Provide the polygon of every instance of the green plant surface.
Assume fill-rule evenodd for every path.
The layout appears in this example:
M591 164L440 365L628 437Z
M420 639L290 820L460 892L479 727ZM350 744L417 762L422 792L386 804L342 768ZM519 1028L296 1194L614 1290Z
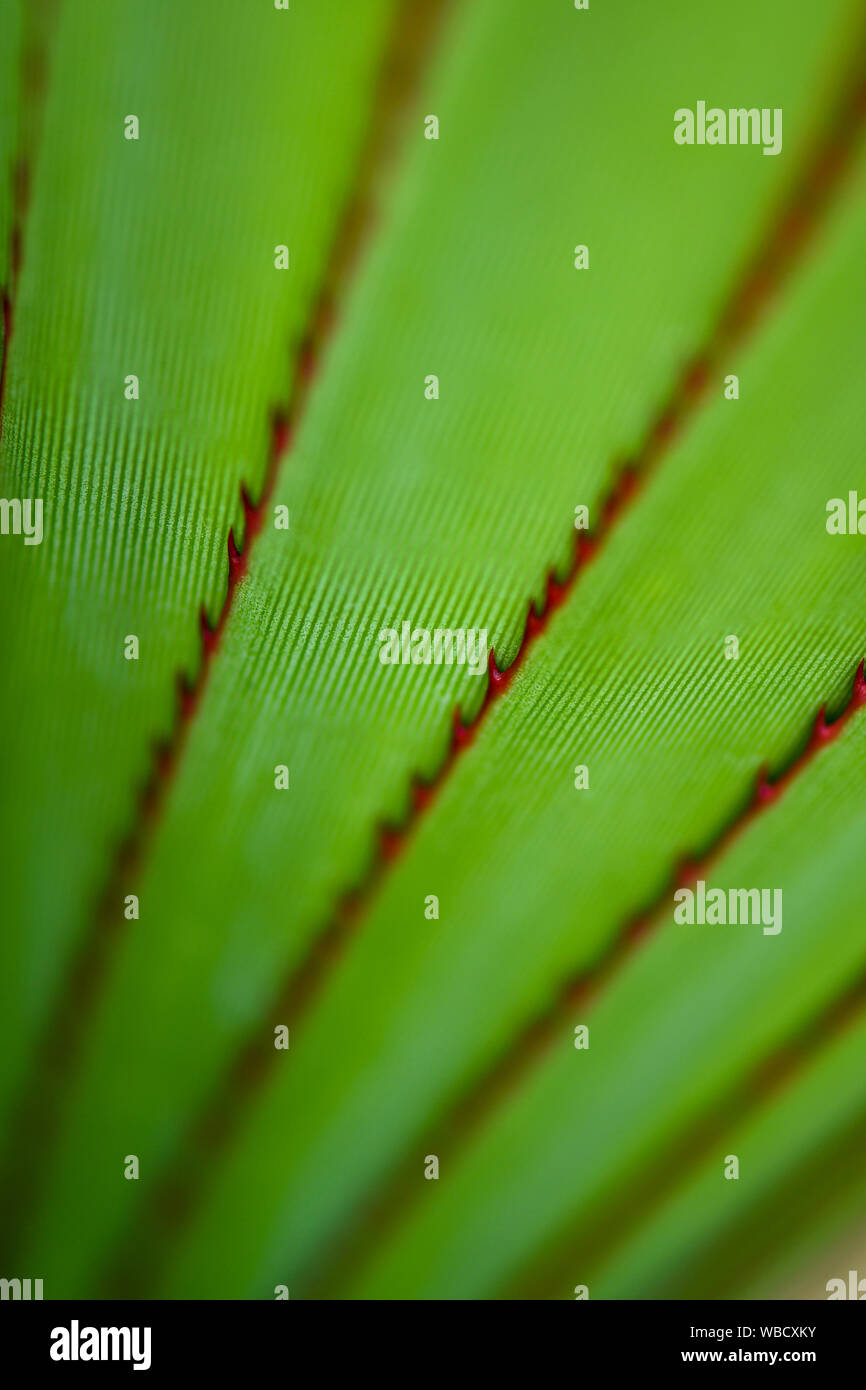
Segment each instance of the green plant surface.
M631 962L597 1010L590 1032L597 1047L578 1059L568 1038L532 1082L491 1127L460 1170L365 1281L357 1296L407 1295L478 1296L515 1269L566 1221L573 1222L574 1259L581 1260L581 1232L597 1223L600 1206L638 1182L657 1153L736 1076L786 1042L796 1026L838 994L866 962L858 909L863 890L861 789L866 730L861 719L791 787L784 800L745 833L711 877L714 887L768 882L783 889L786 921L778 938L766 938L757 930L691 928L670 923ZM731 1150L725 1142L717 1148L713 1197L720 1222L737 1220L740 1234L753 1181L750 1145L742 1147L739 1186L724 1182L723 1159ZM846 1074L833 1083L838 1103L862 1113L864 1093ZM676 1297L701 1296L707 1289L692 1289L688 1264L674 1273ZM764 1204L752 1211L756 1244L766 1232ZM803 1144L804 1110L799 1110L801 1132L788 1155L787 1164L796 1165ZM559 1290L566 1299L583 1272L581 1268ZM689 969L683 972L684 934L688 934ZM665 1247L659 1242L654 1253L659 1272ZM579 1083L574 1071L585 1059L589 1063ZM815 1128L828 1121L819 1108ZM489 1240L491 1221L497 1224L497 1238ZM821 1108L830 1110L829 1090Z
M227 1216L255 1171L260 1220L246 1201L243 1228L232 1241L238 1287L267 1280L279 1259L288 1279L313 1258L317 1244L409 1144L435 1133L436 1105L493 1057L541 1007L563 975L592 961L621 923L657 897L679 855L701 850L748 802L761 763L782 767L802 743L821 702L843 703L865 642L861 537L829 537L824 528L825 504L855 467L864 423L863 382L851 362L857 328L857 264L866 222L862 176L797 286L757 343L734 364L745 390L736 405L719 397L665 465L530 655L392 873L350 954L216 1192L188 1280L205 1279ZM441 888L442 921L424 922L423 899ZM737 631L743 651L738 663L723 660L724 636ZM572 788L576 762L591 768L590 794ZM827 446L827 400L832 400L832 448ZM664 1044L680 1049L659 1016ZM626 1062L617 1084L632 1094ZM682 962L676 980L692 977Z
M731 1287L756 1289L772 1297L784 1276L796 1270L815 1246L817 1225L821 1247L863 1214L864 1180L860 1158L866 1101L866 1085L860 1060L866 1040L866 1021L861 1010L855 1023L808 1059L795 1085L786 1086L778 1097L770 1090L765 1105L748 1123L726 1131L724 1148L740 1155L745 1190L728 1203L719 1199L720 1147L677 1192L675 1199L661 1203L593 1279L593 1292L601 1298L676 1297L724 1297ZM811 812L818 849L810 857L825 869L827 861L821 801ZM784 1253L783 1267L773 1267L769 1290L762 1256L780 1246ZM826 1283L839 1269L825 1265L811 1296L824 1297ZM851 740L846 740L837 758L827 758L827 770L838 776L840 760L851 756ZM808 1190L796 1230L791 1229L792 1198L802 1197L804 1185ZM859 787L846 800L852 827L858 825ZM823 903L815 902L826 931L837 919L823 915ZM839 860L840 869L856 885L860 876ZM850 1140L853 1125L859 1126L855 1144ZM862 725L856 736L862 746Z
M862 736L856 719L718 861L712 882L784 884L784 933L655 925L645 948L620 965L591 1012L591 1051L575 1052L570 1028L462 1139L451 1118L572 973L587 969L646 905L660 902L679 858L714 843L749 803L760 767L785 768L802 748L819 705L842 708L866 646L862 537L828 536L824 504L856 484L866 417L860 338L866 198L863 152L744 342L719 334L719 321L827 125L858 6L734 2L719 17L685 2L595 8L590 25L565 4L453 4L299 429L271 499L290 508L289 532L265 522L170 784L127 891L140 895L141 918L120 928L65 1091L42 1196L20 1253L58 1296L101 1294L118 1263L142 1263L142 1292L171 1297L270 1297L276 1284L352 1297L497 1297L545 1274L547 1259L638 1191L642 1173L769 1054L842 989L865 958L851 906L860 888L851 808ZM11 692L24 735L0 828L12 852L9 1047L3 1054L0 1100L41 1079L29 1069L32 1033L52 1007L69 950L96 932L92 907L148 766L150 738L170 726L176 672L196 669L198 601L218 610L239 480L262 487L271 407L288 396L294 358L357 159L388 7L307 9L285 50L262 21L227 12L203 41L196 9L152 27L103 0L109 29L78 127L61 119L99 20L67 8L56 35L9 373L1 463L25 495L44 485L56 526L38 552L9 552ZM432 776L445 759L454 707L476 715L487 680L456 668L382 666L377 635L384 626L484 627L502 668L517 656L529 603L568 562L579 502L598 526L604 497L701 354L713 359L709 390L523 662L373 891L377 827L407 816L413 775ZM681 1163L669 1195L671 1223L657 1239L648 1200L618 1238L642 1252L636 1279L665 1280L679 1253L726 1238L731 1183L704 1206L706 1176ZM784 156L674 145L670 113L697 93L752 102L785 108ZM355 931L276 1058L268 1010L353 885L368 886ZM368 1238L359 1261L340 1262L340 1241L393 1189L394 1218ZM860 1101L848 1074L801 1145L835 1134ZM269 1066L261 1092L226 1085L227 1069L252 1040ZM126 150L108 112L148 106L154 139ZM214 1101L230 1135L189 1153L185 1136ZM129 354L146 363L150 404L122 400ZM440 1183L424 1183L422 1160L444 1134ZM170 1177L196 1199L189 1215L162 1200ZM45 270L58 235L71 247L47 294ZM627 1280L603 1241L593 1257L605 1280ZM121 665L123 633L139 632L147 659ZM292 272L273 271L273 244L292 243ZM189 54L205 41L210 58L189 81ZM404 1199L399 1174L415 1161L418 1190ZM140 1182L122 1181L126 1153L141 1158ZM439 114L440 141L423 140L425 112ZM575 272L573 246L586 242L592 269ZM740 400L722 396L725 373L740 375ZM590 791L574 790L575 764L590 767ZM128 100L121 54L144 95ZM739 636L740 660L724 660L726 634ZM426 895L440 896L440 920L424 918ZM290 791L273 786L278 764L290 766Z
M669 460L530 656L393 873L330 995L303 1032L286 1070L211 1199L194 1274L177 1286L195 1292L227 1287L215 1246L230 1238L236 1293L250 1292L259 1260L266 1280L280 1258L286 1278L313 1258L319 1240L405 1148L445 1096L493 1055L540 1006L564 971L590 962L622 920L660 892L676 854L699 847L730 820L749 795L760 762L784 763L802 739L821 698L842 699L863 644L861 539L829 537L823 527L825 499L841 491L854 463L863 421L862 382L846 368L857 327L856 266L864 228L863 187L858 179L793 293L737 367L748 388L737 405L719 398ZM111 1103L118 1144L133 1122L110 1078L129 1022L118 1014L97 1079L83 1083ZM83 1109L79 1160L61 1163L58 1200L46 1210L46 1229L55 1230L68 1206L70 1176L88 1153ZM446 881L441 926L424 923L423 898ZM123 1075L139 1106L146 1073L131 1050ZM116 998L129 1001L142 969L132 956L124 965ZM593 768L593 793L583 799L571 786L575 760ZM723 662L722 639L735 627L745 650L739 663ZM822 447L827 398L833 399L834 448ZM206 1015L187 1017L193 1038L209 1037ZM178 1084L160 1073L154 1108ZM183 1064L188 1076L198 1057L190 1043ZM155 1027L165 1028L166 1009L152 1006ZM364 1114L376 1113L375 1128L359 1124ZM676 543L658 544L676 528Z
M4 0L0 7L0 166L2 173L0 180L0 284L8 287L11 253L11 233L14 203L14 153L17 141L21 39L21 12L17 0ZM0 342L5 334L5 324L0 321Z
M2 631L7 709L14 711L15 736L7 741L0 825L7 856L4 905L15 930L4 936L0 966L8 985L8 1041L0 1068L0 1096L5 1099L73 944L88 922L148 771L152 741L172 727L179 673L194 675L200 658L199 606L218 612L226 586L228 529L241 539L240 483L259 496L270 446L270 413L290 392L297 357L353 173L391 5L371 0L362 9L341 0L301 8L287 29L276 12L250 11L226 0L210 5L76 0L61 6L42 50L48 70L37 159L29 137L24 147L33 162L3 406L2 471L4 496L44 497L45 535L40 547L3 544L0 561L5 602ZM274 247L290 242L291 269L281 274L274 269ZM140 140L124 139L124 119L130 112L140 119ZM140 660L122 659L126 634L140 638ZM139 376L140 399L125 399L125 378Z
M416 112L435 109L453 138L413 142L296 445L278 481L274 500L290 506L292 533L265 530L255 552L139 890L146 930L131 934L77 1091L69 1147L61 1150L43 1229L79 1225L70 1197L85 1176L100 1199L85 1233L56 1241L58 1269L79 1270L124 1218L128 1194L105 1184L90 1143L94 1126L105 1136L105 1165L131 1126L155 1167L168 1154L191 1104L201 1100L239 1036L255 1025L275 983L369 860L375 820L405 810L410 773L439 765L453 705L477 706L484 680L451 669L383 668L378 661L378 631L403 617L429 626L485 626L503 664L515 655L530 594L540 594L548 564L564 562L576 503L596 504L623 452L635 447L683 362L702 347L736 276L820 125L828 62L848 32L849 6L822 12L820 42L783 23L773 74L786 105L788 165L773 159L714 162L653 133L642 114L651 109L666 132L684 77L708 90L760 79L762 46L701 43L694 8L682 3L657 14L608 12L584 42L558 7L495 9L488 4L459 10ZM604 262L582 279L572 268L572 246L581 238L604 249ZM627 187L643 200L640 233L622 217L618 196ZM289 798L274 795L273 767L285 761L292 768ZM672 226L691 249L666 275ZM439 402L424 400L423 380L435 368L443 386ZM783 9L771 6L761 18L768 42Z

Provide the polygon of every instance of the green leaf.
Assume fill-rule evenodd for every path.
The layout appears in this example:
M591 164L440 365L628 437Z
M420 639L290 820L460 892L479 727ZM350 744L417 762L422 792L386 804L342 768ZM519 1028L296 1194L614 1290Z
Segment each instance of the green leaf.
M864 885L858 808L866 733L861 720L845 740L821 755L778 804L750 828L708 878L714 887L769 886L783 890L784 922L779 936L765 936L760 927L690 927L665 920L588 1015L590 1051L577 1053L567 1029L513 1103L507 1104L444 1188L426 1203L354 1292L357 1296L486 1297L510 1286L520 1291L536 1257L551 1264L533 1293L569 1298L574 1284L589 1282L592 1297L607 1294L593 1279L598 1244L614 1245L620 1206L642 1191L645 1208L668 1181L683 1179L682 1141L714 1107L722 1120L707 1162L717 1220L744 1226L757 1177L750 1165L754 1150L735 1130L736 1109L726 1093L832 1001L866 965L857 909ZM708 1291L679 1264L660 1296L703 1297ZM844 1073L840 1084L850 1115L863 1107L863 1089ZM654 1242L655 1268L639 1293L654 1297L665 1244ZM724 1156L738 1153L742 1169L736 1185L723 1177ZM759 1244L769 1204L766 1200L752 1215L754 1242ZM807 1222L818 1201L807 1196L795 1209ZM796 1145L786 1155L788 1172L800 1159ZM804 1113L813 1124L812 1111L798 1107L801 1147ZM616 1269L631 1274L635 1268L625 1254ZM818 1112L811 1140L820 1135L823 1116Z
M849 370L858 319L859 250L866 225L863 184L857 181L857 200L841 209L818 259L756 345L732 363L747 389L736 404L719 397L664 467L529 656L394 870L347 959L211 1198L187 1287L197 1287L214 1267L211 1240L225 1237L226 1219L256 1174L258 1212L246 1201L233 1269L238 1289L265 1288L279 1258L285 1281L314 1261L317 1245L375 1182L389 1181L395 1155L414 1154L419 1189L423 1153L436 1152L437 1110L500 1054L567 977L590 965L621 926L661 895L680 856L701 851L748 803L761 763L784 767L804 740L821 699L843 702L866 640L860 591L863 541L826 534L824 505L856 467L864 416L862 383ZM621 1031L602 1053L613 1068L603 1095L620 1095L625 1114L645 1083ZM483 1257L452 1253L438 1296L460 1296L466 1281L482 1279ZM680 936L665 957L672 987L688 996L695 982ZM683 1040L661 1008L641 1029L678 1057ZM789 946L784 939L740 943L768 970L771 950ZM504 1261L504 1232L495 1242L487 1231L481 1244L496 1267ZM422 902L431 891L440 894L441 922L426 924ZM724 637L733 631L741 637L740 661L724 661ZM834 452L824 448L827 392L833 398ZM518 1134L548 1148L553 1114L542 1126ZM562 1029L563 1067L575 1065L568 1017ZM590 766L590 792L573 789L576 763ZM489 1171L466 1204L480 1206L479 1191L500 1192ZM502 1168L516 1184L525 1177L524 1157ZM431 1225L439 1232L443 1198L429 1199ZM562 1169L563 1200L574 1191L574 1170ZM562 1121L564 1073L551 1105ZM719 999L723 1019L732 1005L726 984ZM829 962L839 970L846 963L839 943ZM790 1004L807 1009L806 983ZM547 1179L539 1187L552 1202L557 1188ZM461 1230L472 1227L461 1206ZM655 1002L660 985L642 996Z
M1 964L9 993L0 1100L22 1129L9 1172L35 1167L18 1212L16 1260L41 1270L52 1296L127 1291L176 1297L335 1293L351 1297L569 1296L575 1283L689 1296L689 1282L732 1290L784 1266L772 1182L789 1161L805 1256L860 1200L853 1177L824 1216L798 1176L825 1138L844 1173L860 1096L848 1065L817 1107L808 1102L835 1044L822 1030L782 1096L736 1109L755 1072L849 991L860 970L856 790L863 732L854 707L833 747L802 758L818 706L842 710L866 647L862 537L827 535L825 502L856 487L866 414L859 348L866 210L858 107L847 97L856 6L733 2L717 15L680 0L661 7L458 3L446 14L341 5L148 11L103 0L59 11L39 129L3 409L4 488L46 497L45 544L25 549L2 537L11 787L0 811L13 930ZM287 403L343 237L358 252L307 409L286 455L193 709L177 725L175 680L201 660L197 607L221 611L228 529L240 538L239 482L257 499L266 485L273 411ZM783 887L785 929L684 927L669 919L677 865L690 854L716 885ZM672 112L699 97L784 109L784 152L675 145ZM380 632L402 626L484 629L506 683L458 666L383 665ZM421 69L390 155L369 134L402 100L392 84L399 65ZM707 1131L757 1158L734 1184L700 1142ZM782 797L748 816L761 766L794 769ZM367 186L380 206L364 245L340 213ZM586 985L590 1051L575 1050L573 985ZM156 737L169 738L166 774L138 806ZM598 550L575 549L576 506L586 505ZM141 114L141 140L123 141L126 111ZM274 270L273 245L291 244L291 271ZM140 660L123 661L124 634L140 636ZM126 372L140 374L141 399L123 399ZM123 1180L125 1155L140 1158L140 1181ZM290 530L275 529L271 505L288 507ZM290 1049L274 1049L274 1024L290 1028ZM439 1182L423 1178L429 1153L440 1156ZM140 918L124 920L125 894L138 895ZM424 139L426 113L438 115L439 140ZM473 736L452 737L454 707ZM642 951L631 928L649 911Z
M611 1256L594 1283L600 1297L723 1297L733 1289L772 1297L779 1290L782 1274L798 1267L820 1239L820 1248L862 1216L864 1196L861 1156L864 1119L862 1068L858 1065L866 1037L862 1008L855 1026L846 1026L828 1041L807 1036L803 1051L792 1058L801 1072L777 1094L765 1085L751 1097L744 1122L735 1126L726 1112L725 1146L737 1151L748 1182L736 1209L719 1199L720 1147L700 1163L671 1199L651 1205L649 1216ZM825 1297L827 1279L841 1273L840 1265L824 1264L806 1296ZM795 1230L790 1229L792 1210L802 1214ZM765 1261L773 1255L770 1279ZM822 914L825 905L819 899L815 908Z
M6 755L7 792L0 824L9 859L4 902L16 931L4 945L2 964L10 995L10 1042L0 1070L0 1097L5 1094L76 940L87 930L116 845L126 837L156 738L172 729L180 673L194 677L201 658L199 605L216 615L225 593L229 528L241 542L240 484L259 497L271 448L271 412L289 399L299 357L354 172L389 6L376 0L362 10L342 2L302 9L290 17L259 7L249 13L226 0L208 6L95 1L62 6L40 50L46 89L28 92L27 131L37 122L31 107L41 99L40 136L24 142L29 188L3 405L2 469L5 496L44 498L45 536L40 547L5 542L0 557L6 606L2 636L8 708L16 722ZM280 274L274 267L274 246L291 243L291 270ZM128 634L139 637L140 660L122 659ZM139 140L123 138L127 113L140 118ZM126 399L125 380L138 376L139 399Z

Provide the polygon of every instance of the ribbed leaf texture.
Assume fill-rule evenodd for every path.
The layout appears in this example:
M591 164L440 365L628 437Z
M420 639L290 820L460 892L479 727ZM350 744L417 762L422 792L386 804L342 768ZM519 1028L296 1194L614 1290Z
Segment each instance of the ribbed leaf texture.
M863 536L828 531L827 502L857 492L866 430L862 305L866 287L866 54L861 6L851 0L593 5L583 12L557 0L333 0L261 5L66 0L38 11L2 0L0 260L5 288L0 455L3 497L44 499L43 543L0 535L5 779L0 804L7 925L2 948L3 1261L41 1270L48 1296L252 1297L451 1298L678 1298L823 1294L866 1215L865 943L863 938L866 597ZM783 149L675 142L673 112L696 103L783 111ZM476 663L384 662L382 631L481 630ZM681 921L683 895L765 889L775 916L728 925Z

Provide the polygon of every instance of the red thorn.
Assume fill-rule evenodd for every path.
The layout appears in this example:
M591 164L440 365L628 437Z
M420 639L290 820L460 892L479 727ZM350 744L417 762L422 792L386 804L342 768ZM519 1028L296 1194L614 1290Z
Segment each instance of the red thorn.
M459 707L454 711L452 735L452 746L456 749L467 746L471 742L473 735L473 726L469 725L465 725L462 721L461 713Z
M272 420L272 455L275 460L279 459L288 449L291 438L291 426L286 416L277 413Z
M701 396L708 386L710 374L708 360L704 357L699 357L689 364L686 369L683 381L683 389L686 396L694 400Z
M675 882L677 887L686 887L697 879L700 866L696 861L688 857L684 857L677 866L675 873Z
M620 469L616 476L602 507L603 528L609 528L636 492L640 474L633 464L625 464ZM653 429L652 438L658 438L658 425ZM669 411L664 418L673 420L673 413Z
M217 631L211 626L205 609L203 605L200 610L199 620L204 652L208 656L214 651L217 643Z
M412 800L415 811L420 812L426 809L432 799L434 791L433 786L417 780L413 783L412 790Z
M590 982L584 977L580 977L569 982L567 989L567 999L569 1007L575 1007L584 1003L590 994Z
M491 689L503 686L506 681L507 672L500 670L496 663L494 650L491 648L488 659L488 671L491 685Z
M828 742L833 738L835 731L835 726L826 722L826 706L822 705L817 714L812 728L811 743L814 748Z
M534 602L530 600L526 621L524 633L524 641L535 637L542 629L544 625L544 617L536 612Z
M190 718L196 706L196 691L185 675L179 675L177 683L180 717L185 720Z
M403 846L404 838L402 831L394 827L382 826L379 830L379 838L380 848L383 858L389 862L396 858Z
M861 661L855 674L852 690L852 694L851 698L853 706L859 706L866 703L866 674L864 674L864 662Z
M154 756L154 762L157 773L160 778L167 777L172 767L174 755L172 746L167 742L161 742L156 745Z
M644 936L648 929L650 924L650 918L647 916L643 916L630 923L627 929L627 937L632 942L638 941Z
M558 581L553 571L548 574L546 593L546 598L545 617L549 616L550 612L561 603L566 591L566 585Z
M775 799L779 791L779 787L771 782L766 767L759 771L756 783L754 801L756 805L763 805Z
M576 551L577 561L579 565L583 565L591 561L595 554L597 549L597 541L587 532L581 531L577 533Z
M619 494L623 502L631 500L637 493L641 479L640 471L634 464L627 464L622 471L619 483Z
M231 528L228 535L228 541L227 545L229 560L230 578L235 578L241 570L243 566L243 559L241 554L237 547L234 536L233 528Z
M673 436L677 423L677 417L673 408L668 408L655 422L652 433L655 441L660 443L669 441Z

